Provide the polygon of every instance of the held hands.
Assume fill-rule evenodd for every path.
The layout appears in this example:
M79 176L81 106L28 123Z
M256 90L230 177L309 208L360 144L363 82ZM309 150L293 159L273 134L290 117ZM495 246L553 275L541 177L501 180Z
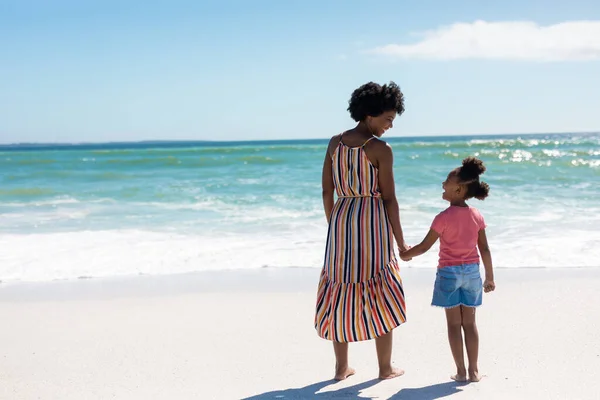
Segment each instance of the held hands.
M483 284L484 292L486 293L491 292L495 290L495 284L493 279L490 279L486 278Z
M405 243L404 243L398 247L399 253L400 253L400 257L402 260L407 262L408 261L412 260L412 257L406 257L406 252L411 249L411 246L409 246Z

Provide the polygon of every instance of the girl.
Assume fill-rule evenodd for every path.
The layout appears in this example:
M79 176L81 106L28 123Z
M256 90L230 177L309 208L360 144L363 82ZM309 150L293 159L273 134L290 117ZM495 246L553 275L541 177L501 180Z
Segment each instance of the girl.
M491 253L487 242L484 219L477 209L467 205L466 200L474 197L482 201L488 196L489 186L478 177L487 170L480 159L469 157L463 160L462 166L451 171L442 185L444 191L441 197L450 203L450 207L436 216L429 232L420 244L406 251L401 251L401 259L406 260L424 253L440 238L439 262L433 294L432 305L445 308L450 346L458 372L451 379L463 382L467 380L467 371L464 360L462 330L464 330L465 342L468 359L468 379L473 382L479 382L478 359L479 336L475 321L475 307L482 305L482 285L479 269L479 260L478 247L485 269L485 279L483 287L486 293L495 290Z
M355 372L348 364L348 342L375 339L379 368L379 379L390 379L401 375L405 372L391 366L392 330L406 321L404 294L393 244L393 238L401 250L408 249L403 237L394 185L392 149L380 137L393 126L394 118L404 112L403 94L394 82L384 86L371 82L355 90L350 98L348 112L357 123L357 127L331 138L324 160L322 176L323 204L329 226L324 263L318 287L314 325L319 336L332 341L336 360L335 380L343 380ZM334 204L334 192L338 197Z

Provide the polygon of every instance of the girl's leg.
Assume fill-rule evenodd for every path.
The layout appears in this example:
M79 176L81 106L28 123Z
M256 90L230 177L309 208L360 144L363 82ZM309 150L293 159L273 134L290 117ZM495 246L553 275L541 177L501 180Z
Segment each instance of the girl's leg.
M451 378L457 381L463 382L467 380L467 372L465 367L463 347L462 329L462 318L461 307L454 307L446 310L447 325L449 342L454 360L457 368L457 374L452 376Z
M462 312L462 324L464 331L466 348L469 364L468 370L469 378L472 382L477 382L481 379L478 370L478 359L479 337L476 322L476 309L473 307L467 307L461 306Z
M389 379L397 377L403 375L404 371L398 368L392 367L391 359L392 353L393 331L375 339L378 360L379 368L379 379Z
M343 380L354 374L355 370L349 367L348 360L348 343L333 342L334 351L336 359L335 380Z

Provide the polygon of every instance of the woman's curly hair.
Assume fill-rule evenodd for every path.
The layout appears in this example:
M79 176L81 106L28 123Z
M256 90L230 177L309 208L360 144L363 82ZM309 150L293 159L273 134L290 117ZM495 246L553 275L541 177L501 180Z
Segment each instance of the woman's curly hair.
M373 82L369 82L354 90L350 99L348 109L352 118L357 122L363 121L368 116L376 117L385 112L395 110L399 116L404 112L404 97L399 87L396 83L392 82L388 84L380 85Z

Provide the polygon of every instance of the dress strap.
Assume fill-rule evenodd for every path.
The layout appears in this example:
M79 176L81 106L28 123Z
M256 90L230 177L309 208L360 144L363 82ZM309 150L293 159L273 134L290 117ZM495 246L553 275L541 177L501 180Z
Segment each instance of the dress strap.
M364 147L367 143L373 139L377 138L374 136L373 136L372 137L368 139L363 143L361 147Z

